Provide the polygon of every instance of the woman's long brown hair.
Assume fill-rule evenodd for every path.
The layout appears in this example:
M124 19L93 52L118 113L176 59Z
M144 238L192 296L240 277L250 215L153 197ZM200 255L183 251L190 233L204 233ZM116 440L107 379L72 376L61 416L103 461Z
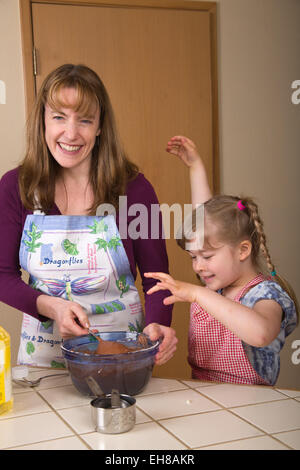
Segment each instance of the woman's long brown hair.
M26 209L34 211L38 201L39 209L46 213L54 206L55 183L60 167L49 151L45 138L44 111L47 103L54 109L59 110L60 106L65 104L59 102L59 91L65 88L74 88L77 92L77 102L75 111L85 115L93 107L98 104L100 111L100 119L99 126L101 133L96 139L92 154L90 173L90 182L92 186L95 201L90 209L90 214L94 214L98 206L103 203L110 203L118 210L119 196L125 194L128 181L134 179L138 173L138 167L128 159L122 147L116 125L113 111L109 97L104 85L98 75L91 69L83 65L66 64L57 68L46 77L39 91L27 125L27 144L26 153L19 169L19 184L21 200Z

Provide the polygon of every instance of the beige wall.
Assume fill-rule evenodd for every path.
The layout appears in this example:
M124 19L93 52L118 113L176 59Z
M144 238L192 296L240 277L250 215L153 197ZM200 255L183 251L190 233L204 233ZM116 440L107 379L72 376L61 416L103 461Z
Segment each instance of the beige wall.
M6 104L0 104L0 139L1 143L0 162L0 175L16 166L24 151L25 104L23 80L21 40L20 21L19 16L19 4L18 0L0 0L0 79L6 84ZM21 316L19 312L1 303L0 304L0 325L4 327L11 334L12 344L12 360L15 364L17 354L18 340L21 324Z
M296 0L218 0L218 43L220 134L221 191L228 194L247 195L254 197L261 210L271 255L278 272L288 279L300 300L300 266L299 243L300 223L299 219L300 135L300 104L296 105L291 102L292 89L291 85L294 80L300 79L300 57L299 53L300 35L300 2ZM296 365L292 363L291 357L294 350L291 346L295 340L300 340L300 325L288 339L281 355L282 368L277 385L300 389L300 364Z
M299 158L300 140L300 106L291 103L292 82L300 77L300 58L299 54L300 34L300 2L296 0L218 0L218 39L221 188L223 192L234 194L247 194L255 197L261 209L272 256L278 271L288 278L300 299L299 271L300 263L298 247L299 231L299 191L298 180L300 172ZM0 104L0 135L1 139L0 174L14 167L24 151L24 135L25 113L18 0L0 0L0 80L6 81L7 99L5 106ZM278 385L300 389L300 365L292 365L292 341L300 340L300 326L288 340L282 355L282 367ZM1 305L0 322L11 334L13 347L13 362L15 362L21 316L11 308Z

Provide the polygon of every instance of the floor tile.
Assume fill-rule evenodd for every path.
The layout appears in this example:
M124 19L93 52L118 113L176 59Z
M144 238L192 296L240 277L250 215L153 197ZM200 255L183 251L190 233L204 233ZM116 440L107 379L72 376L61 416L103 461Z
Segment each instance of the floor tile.
M30 393L34 393L34 389L30 387L26 386L23 386L14 382L12 382L12 390L13 396L20 393L25 393L29 392Z
M223 410L188 416L165 420L160 421L160 424L166 428L182 441L192 448L233 440L260 435L261 432L249 424L238 418L228 411Z
M285 395L286 395L292 398L295 397L299 397L300 399L300 390L296 391L298 390L282 389L277 389L277 390Z
M19 393L14 395L13 407L10 411L0 415L0 420L11 418L19 416L45 412L51 411L51 409L40 396L38 396L35 392L31 393L25 393Z
M153 421L145 414L145 413L137 408L136 409L136 424L140 424Z
M188 389L189 390L176 391L161 395L150 395L142 397L137 397L137 406L138 406L154 419L158 420L159 419L167 418L215 410L221 408L208 399L202 396L194 390Z
M213 382L209 382L197 380L182 380L180 381L192 388L197 388L201 386L202 387L206 386L217 385Z
M24 446L16 447L10 450L89 450L89 447L78 438L79 437L73 436L75 437L69 437L60 439L50 440L46 442L41 442Z
M288 450L288 448L283 444L277 441L269 436L260 436L258 437L245 439L231 442L214 445L206 447L201 447L200 450Z
M91 415L91 409L89 404L84 406L79 406L57 410L57 412L71 427L77 434L92 432L95 430L92 420Z
M300 401L299 404L296 400L290 399L267 403L237 408L233 408L232 412L242 417L248 421L269 433L281 432L300 428Z
M91 398L83 395L78 392L73 385L66 385L68 386L51 388L39 391L40 395L44 397L47 402L55 409L69 408L74 406L78 406L82 405L89 404L91 400Z
M0 449L2 449L40 442L62 437L66 437L73 434L70 430L59 418L54 412L47 412L49 413L34 414L0 421Z
M283 399L288 398L271 388L265 387L261 387L252 385L248 386L244 385L220 384L209 387L202 388L196 388L203 394L219 403L225 407L242 406L247 404L251 404Z
M165 449L170 450L182 450L187 448L156 423L151 422L143 424L135 425L133 429L126 433L120 434L103 434L95 432L95 433L80 435L90 446L93 450L161 450Z
M166 392L174 390L180 390L185 389L188 387L177 380L173 379L169 379L155 378L152 377L143 392L138 395L137 396L137 397L146 395L156 393Z
M300 429L297 429L299 430L285 432L283 433L274 434L274 438L275 437L295 450L300 450Z

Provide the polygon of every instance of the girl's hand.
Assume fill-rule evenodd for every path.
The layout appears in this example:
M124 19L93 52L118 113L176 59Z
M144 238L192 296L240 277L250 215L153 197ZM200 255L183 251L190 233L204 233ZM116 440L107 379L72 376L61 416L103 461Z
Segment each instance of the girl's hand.
M155 323L151 323L142 331L149 336L152 341L154 341L162 337L163 339L159 347L159 350L155 357L155 365L161 365L165 363L172 358L176 350L176 345L178 341L175 334L175 330L172 328Z
M82 307L78 303L69 301L58 297L54 297L41 294L37 300L37 307L40 314L52 319L57 323L61 337L65 339L76 336L88 334L89 322L87 315Z
M210 199L212 196L208 180L204 163L197 150L196 146L193 141L183 136L173 136L167 144L166 151L179 157L189 169L190 177L192 203L193 209Z
M203 164L202 160L193 141L183 136L173 136L167 144L166 150L167 152L177 156L190 168L191 168L200 164L201 165Z
M158 279L160 282L146 292L150 295L160 290L169 290L173 295L165 298L163 302L166 306L177 302L196 302L198 292L200 287L192 284L179 281L175 280L169 275L165 273L144 273L144 276L151 278Z

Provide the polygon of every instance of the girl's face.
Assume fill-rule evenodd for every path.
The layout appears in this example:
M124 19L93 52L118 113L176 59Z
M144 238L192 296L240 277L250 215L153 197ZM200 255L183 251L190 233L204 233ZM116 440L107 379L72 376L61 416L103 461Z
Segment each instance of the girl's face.
M45 107L45 137L47 145L53 157L62 168L69 169L81 169L85 168L89 170L91 160L92 150L95 144L96 137L100 134L99 123L99 118L100 114L99 107L96 103L89 115L85 116L79 114L75 112L77 100L77 91L73 88L63 88L59 93L59 101L65 103L67 107L62 107L56 110L52 109L47 103Z
M234 283L239 277L241 273L241 265L239 255L239 249L226 244L221 244L221 243L211 248L189 252L192 258L193 269L200 277L207 287L214 291L234 284Z

